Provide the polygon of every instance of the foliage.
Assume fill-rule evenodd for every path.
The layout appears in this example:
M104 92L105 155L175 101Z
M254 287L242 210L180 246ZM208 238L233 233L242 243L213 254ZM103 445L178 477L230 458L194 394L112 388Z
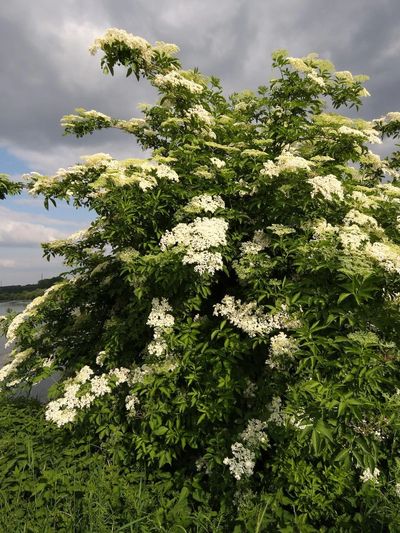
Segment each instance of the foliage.
M49 433L47 425L43 419L42 407L34 402L21 399L0 403L0 477L2 489L0 496L0 531L53 532L88 532L99 533L113 531L137 532L186 531L185 527L190 526L196 532L221 531L225 518L223 513L218 514L205 506L197 505L197 509L191 509L188 500L188 491L172 480L171 473L154 482L147 480L145 474L138 469L124 468L106 459L90 439L76 433L72 439L59 429Z
M400 492L399 459L397 449L399 419L400 191L397 152L382 160L369 146L400 131L400 113L392 113L371 122L326 111L327 106L360 108L366 77L338 70L315 54L294 59L281 49L272 56L278 76L266 86L225 97L218 79L180 68L174 44L152 44L114 28L96 41L92 51L103 50L102 68L112 74L118 64L150 82L161 93L158 103L142 107L144 118L122 120L82 109L62 119L66 132L80 136L110 126L135 135L143 148L152 150L151 158L117 161L107 154L96 154L54 176L28 175L27 189L44 196L45 204L63 199L95 211L97 217L87 230L44 246L46 257L61 255L72 273L28 306L22 315L2 321L10 344L16 342L12 360L0 373L5 388L36 382L58 370L66 377L56 386L45 417L56 426L87 430L106 454L125 463L142 464L155 476L170 472L193 480L193 499L219 494L222 505L231 506L234 497L261 505L254 517L254 505L238 505L247 521L262 520L270 530L343 531L354 529L377 531L395 524L394 516L381 510L396 508Z
M0 174L0 199L4 199L7 194L15 194L20 192L21 190L22 184L10 181L10 179L4 174Z

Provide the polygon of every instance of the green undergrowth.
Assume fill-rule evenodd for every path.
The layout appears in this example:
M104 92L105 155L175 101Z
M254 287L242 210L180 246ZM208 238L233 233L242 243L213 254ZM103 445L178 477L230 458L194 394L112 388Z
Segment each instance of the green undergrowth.
M19 400L12 403L0 402L0 532L31 532L106 532L219 531L225 531L225 516L206 507L195 510L189 506L190 494L182 481L168 474L160 475L157 480L145 480L145 473L139 469L125 468L107 459L88 439L52 429L43 421L42 407L33 401Z
M129 459L122 462L97 445L89 433L67 432L51 427L44 421L43 406L31 400L2 398L0 404L0 532L46 533L51 532L171 532L228 533L281 531L286 532L395 532L400 530L399 511L379 496L379 491L358 493L350 487L345 493L334 489L334 472L329 473L326 466L299 461L295 469L288 456L281 459L288 463L286 470L297 473L286 488L269 487L267 482L262 490L256 493L245 487L227 497L227 493L196 483L196 476L184 478L165 469L149 475L139 464L135 469Z

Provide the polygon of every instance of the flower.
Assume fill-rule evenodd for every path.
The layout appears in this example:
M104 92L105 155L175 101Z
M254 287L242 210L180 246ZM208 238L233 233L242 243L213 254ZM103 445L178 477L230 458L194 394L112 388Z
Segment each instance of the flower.
M143 38L129 33L124 30L113 28L109 28L102 37L96 39L93 44L89 49L90 52L93 56L99 49L104 50L106 46L112 46L117 43L122 43L128 48L139 53L144 62L150 64L154 53L152 46Z
M290 356L297 348L297 344L295 340L287 336L284 332L280 332L270 338L270 358L266 360L266 364L272 368L280 367L280 359L284 356Z
M181 223L174 227L171 231L167 231L160 240L160 246L162 251L175 247L179 250L183 248L185 252L182 260L183 264L195 264L195 272L214 274L214 272L223 268L222 256L220 252L209 250L212 248L227 245L226 233L228 228L228 224L224 219L218 218L202 218L198 217L190 224Z
M211 157L210 160L213 165L217 168L219 169L225 167L226 165L227 164L223 161L215 157Z
M231 447L233 458L224 457L223 463L229 467L229 472L236 478L234 479L240 480L243 476L248 477L252 475L254 470L255 462L255 453L244 446L242 443L236 442Z
M177 87L186 89L189 92L193 94L199 94L203 92L203 86L195 82L188 79L180 72L176 70L172 70L166 74L157 74L153 80L153 84L157 87L164 89L176 88Z
M193 197L185 207L184 210L191 212L201 212L201 211L213 213L218 209L225 209L225 204L220 196L214 196L207 194L202 195Z
M285 149L277 159L276 163L269 161L263 163L263 168L260 173L271 177L276 176L283 172L295 172L299 170L309 171L315 163L311 161L305 159L292 153L289 149Z
M257 303L253 301L243 304L240 299L235 300L233 296L226 295L219 304L214 305L214 316L221 316L226 318L234 325L246 333L251 337L268 335L273 329L281 329L290 327L294 325L285 309L275 314L264 314L263 310L257 307Z
M371 481L374 483L378 483L378 478L380 474L380 470L378 468L374 468L373 473L369 467L368 468L364 470L360 476L360 480L364 483Z
M152 300L152 309L149 315L146 324L154 328L153 340L148 344L147 349L149 354L160 357L167 352L167 344L163 336L174 324L175 320L173 316L170 312L172 309L167 300L163 297L160 301L157 297Z
M335 176L330 174L325 176L317 176L313 178L308 179L307 182L312 186L312 190L311 195L313 198L318 194L330 201L334 201L335 199L344 200L344 193L343 188L341 183Z
M268 439L264 431L267 427L267 423L262 421L258 419L250 419L245 430L240 434L240 439L251 449L258 448L259 446L268 442Z

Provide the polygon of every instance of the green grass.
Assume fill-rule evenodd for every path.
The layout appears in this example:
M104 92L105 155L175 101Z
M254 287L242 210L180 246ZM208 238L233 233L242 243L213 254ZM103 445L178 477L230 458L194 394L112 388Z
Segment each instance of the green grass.
M158 480L146 481L144 471L124 468L111 462L87 440L72 437L65 431L50 429L43 419L42 407L36 402L21 400L10 403L0 400L0 532L8 532L108 532L218 532L228 531L224 514L218 514L205 506L193 511L188 502L188 489L174 489L179 483L168 474Z

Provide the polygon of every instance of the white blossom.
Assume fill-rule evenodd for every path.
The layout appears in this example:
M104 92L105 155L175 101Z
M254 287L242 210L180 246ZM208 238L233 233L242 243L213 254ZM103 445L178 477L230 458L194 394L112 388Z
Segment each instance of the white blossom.
M129 378L129 370L122 368L116 368L107 373L93 376L94 372L89 366L83 366L75 377L67 381L64 390L64 394L59 398L49 402L46 406L45 418L60 427L74 421L80 410L89 408L96 399L112 392L112 383L115 379L115 385L119 385L126 382Z
M257 307L257 303L253 301L243 304L240 299L236 299L232 296L226 295L219 304L214 305L214 316L221 316L226 318L234 325L246 333L251 337L267 335L275 329L282 329L296 326L297 324L291 319L284 308L276 314L264 314L263 310Z
M313 238L316 240L320 240L324 239L329 238L339 232L339 228L330 224L324 219L320 219L313 227Z
M175 247L185 250L185 254L182 260L184 264L195 264L195 270L201 274L206 273L212 274L217 270L221 270L223 266L222 257L221 253L209 249L212 248L227 245L226 235L228 227L228 223L223 219L219 218L202 218L198 217L191 223L180 223L171 230L166 232L160 240L160 246L163 251Z
M192 118L193 117L198 120L202 122L206 125L210 127L213 125L214 121L213 117L210 112L207 111L203 106L198 104L199 105L195 105L187 110L185 114L188 118Z
M312 161L310 161L303 158L294 154L290 150L286 149L281 154L277 159L275 163L271 161L263 162L263 168L260 173L271 177L279 175L282 172L295 172L299 170L309 171L316 164Z
M107 355L105 351L104 350L99 352L96 358L96 364L99 366L103 366Z
M158 74L155 76L153 81L154 85L160 88L168 88L183 87L191 93L195 94L199 94L203 92L203 86L195 82L190 80L183 76L180 72L176 70L172 70L166 74Z
M267 426L266 422L262 422L261 420L257 419L250 419L247 424L246 428L240 435L240 439L244 442L247 447L251 449L255 449L259 447L259 446L268 442L268 439L265 433L265 430Z
M55 292L62 288L67 282L61 282L55 284L46 290L44 294L36 298L27 305L24 310L13 319L9 326L6 334L7 342L5 346L6 348L12 344L16 340L19 327L25 322L25 320L35 315L42 304L46 302L50 295Z
M288 57L286 58L290 65L293 69L299 72L305 72L307 73L312 71L313 69L305 63L303 59L301 58L292 57Z
M365 250L367 254L381 264L381 265L386 271L400 274L400 247L392 243L375 242L375 243L367 245Z
M380 474L380 470L378 468L374 468L373 473L369 467L368 468L364 470L360 476L360 480L364 483L371 481L374 483L378 483L378 478Z
M163 336L174 324L175 320L171 313L172 309L167 300L163 297L160 301L157 297L152 300L152 309L149 315L146 323L154 329L153 340L147 345L147 349L150 355L160 357L167 352L167 344Z
M167 300L168 299L162 298L161 300L157 298L153 298L152 303L152 309L149 315L146 324L156 329L164 329L172 327L174 324L174 316L169 312L173 310L172 309Z
M326 199L330 201L334 201L336 196L337 199L343 200L344 196L343 188L341 182L333 175L328 175L324 176L317 176L313 178L308 179L307 181L312 187L311 197L315 197L317 195L322 195Z
M242 255L254 254L254 255L265 249L269 245L270 241L267 235L261 230L256 230L253 237L252 241L246 241L242 243L240 247Z
M132 35L124 30L113 28L109 28L102 37L96 39L93 44L89 49L90 52L93 56L99 49L104 50L104 47L108 45L113 45L117 43L122 43L132 50L139 52L141 57L146 63L150 63L154 53L151 45L146 40L141 37Z
M356 224L362 227L364 226L371 229L378 229L378 224L375 218L371 216L365 214L355 209L351 209L346 215L344 219L345 224L351 225L352 224Z
M33 350L29 348L29 349L17 353L13 352L11 353L12 358L11 362L3 366L0 370L0 383L7 379L10 375L14 373L17 369L33 352Z
M297 348L297 344L295 340L287 336L284 332L280 332L270 338L270 358L266 360L266 364L272 368L276 368L280 366L280 359L285 356L291 356Z
M193 197L184 208L187 211L196 213L199 212L207 212L214 213L218 209L225 209L225 204L222 198L217 195L214 196L207 194L197 196Z
M400 112L390 112L378 119L375 119L374 122L383 122L387 123L396 122L400 122Z
M282 410L282 399L278 396L274 396L271 401L269 406L270 414L268 421L273 423L279 426L284 426L287 420L287 416Z
M255 462L256 457L254 452L245 447L242 443L236 442L231 447L233 458L224 457L223 463L229 467L229 472L233 475L235 479L240 480L243 476L248 477L252 475L254 470Z
M351 225L345 225L341 227L338 237L341 244L346 251L353 252L358 250L366 245L369 241L369 237L356 223Z
M275 234L279 236L282 236L291 234L296 233L296 229L280 224L273 224L269 226L267 226L267 229L269 229Z
M159 178L164 178L169 180L178 182L179 181L179 177L177 173L172 169L168 166L164 164L159 164L155 169L156 173Z
M323 78L323 77L317 75L317 72L313 69L311 72L307 73L307 78L311 79L312 81L322 88L325 88L326 86L325 82Z
M223 161L215 157L211 157L210 160L210 161L215 167L219 169L225 167L226 165L227 164Z
M127 396L126 395L125 401L126 411L127 409L129 416L134 416L136 413L136 406L140 403L139 399L136 395L132 394Z
M114 368L110 373L110 375L116 379L116 385L121 385L119 384L125 383L129 381L130 374L130 370L127 368L121 367L119 368Z

